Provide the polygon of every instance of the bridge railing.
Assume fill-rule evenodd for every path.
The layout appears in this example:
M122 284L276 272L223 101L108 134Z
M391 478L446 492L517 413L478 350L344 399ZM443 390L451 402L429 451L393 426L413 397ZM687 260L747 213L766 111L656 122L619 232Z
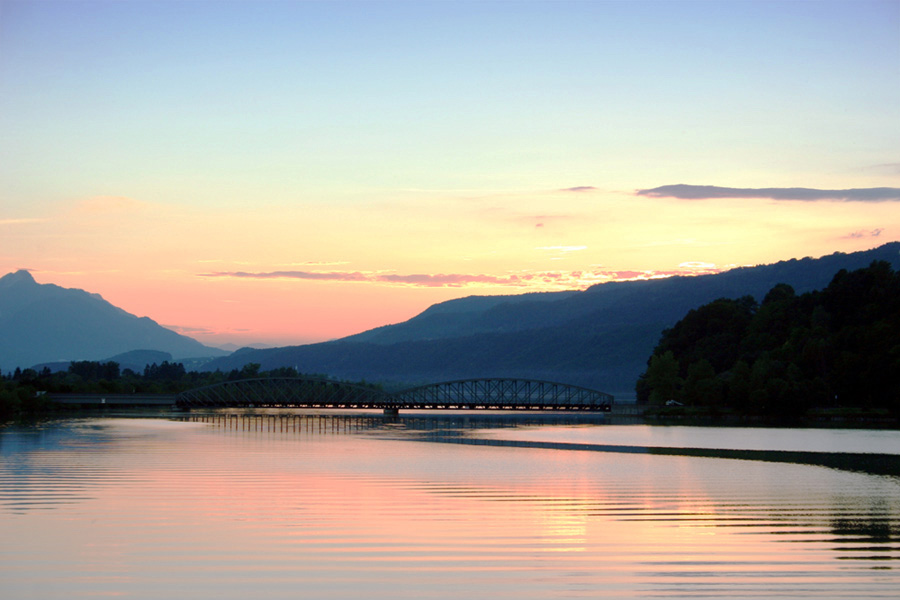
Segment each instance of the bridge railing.
M176 402L181 408L212 407L296 407L319 408L370 408L394 411L402 409L571 410L609 411L614 400L612 395L587 388L548 381L502 378L458 380L420 386L393 393L388 393L373 387L322 379L290 378L270 378L229 381L184 392L178 395Z
M205 407L292 407L331 408L386 408L389 398L386 393L376 388L322 379L304 378L262 378L228 381L183 392L176 398L176 404L182 408Z
M425 408L551 410L609 410L614 400L611 395L591 389L548 381L501 378L460 380L420 386L399 392L393 396L397 402L409 408Z

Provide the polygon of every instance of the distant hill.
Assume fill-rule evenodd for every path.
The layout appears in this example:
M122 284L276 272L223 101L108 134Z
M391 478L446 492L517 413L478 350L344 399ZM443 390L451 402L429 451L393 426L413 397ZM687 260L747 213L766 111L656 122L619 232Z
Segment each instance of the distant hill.
M135 350L95 361L101 363L114 362L118 364L121 370L130 369L137 373L142 373L146 366L152 364L160 364L165 361L171 362L174 360L171 354L167 352L152 350ZM35 370L40 371L46 368L53 372L67 371L73 361L58 361L60 362L41 363L30 366ZM211 358L207 357L203 359L201 364L206 362Z
M270 344L255 343L247 345L240 345L232 343L226 343L218 346L217 347L229 353L237 351L245 348L260 349L269 348L274 347Z
M546 313L546 303L559 301L577 295L577 291L494 296L474 296L452 300L431 306L422 313L403 323L385 326L341 339L346 342L368 342L380 344L457 337L463 332L467 335L485 333L521 330L530 326L528 315Z
M76 360L104 360L117 355L141 349L167 353L176 359L224 356L226 352L216 348L208 347L193 339L165 328L146 317L138 317L112 305L99 295L49 284L38 284L27 271L23 270L0 277L0 367L5 373L18 367L26 368L43 363L52 363Z
M769 265L741 268L714 275L599 284L584 291L512 296L462 298L433 306L411 320L327 343L248 351L209 362L204 368L228 370L253 362L267 369L285 366L297 368L302 372L324 373L341 378L411 384L474 377L502 376L547 379L589 386L616 394L633 395L634 386L664 329L671 327L690 310L718 298L735 298L750 294L759 300L777 283L789 283L798 294L824 288L841 268L851 270L866 267L874 260L884 260L900 268L900 241L869 251L790 260Z

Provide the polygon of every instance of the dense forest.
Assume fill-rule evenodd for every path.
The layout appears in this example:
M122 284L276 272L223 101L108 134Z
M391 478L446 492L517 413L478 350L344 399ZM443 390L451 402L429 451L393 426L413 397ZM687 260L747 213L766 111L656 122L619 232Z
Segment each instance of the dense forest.
M54 405L46 399L46 394L61 393L150 394L175 394L185 390L240 379L264 377L297 377L301 375L295 368L279 368L261 372L259 363L251 363L238 370L206 372L187 371L182 363L165 361L148 365L139 373L127 368L122 370L117 362L76 361L70 364L67 371L52 372L48 367L38 371L34 369L16 370L0 378L0 423L23 413L52 409ZM303 374L304 376L326 379L324 375Z
M799 295L787 284L775 285L759 304L751 297L716 300L689 312L681 321L663 333L637 385L638 403L661 407L699 407L711 412L723 410L741 414L788 418L802 416L812 409L843 407L900 414L900 272L894 272L890 264L879 260L863 270L839 271L825 289Z

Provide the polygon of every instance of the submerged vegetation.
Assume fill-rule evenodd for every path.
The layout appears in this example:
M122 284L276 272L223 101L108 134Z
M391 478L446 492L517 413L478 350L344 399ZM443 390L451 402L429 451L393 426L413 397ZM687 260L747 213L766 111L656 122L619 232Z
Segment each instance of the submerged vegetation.
M900 273L894 272L889 263L879 261L862 270L838 272L824 290L797 295L788 284L776 284L759 304L751 297L716 300L689 312L679 323L664 332L637 385L638 402L657 410L691 414L723 412L779 418L793 418L813 413L900 414Z

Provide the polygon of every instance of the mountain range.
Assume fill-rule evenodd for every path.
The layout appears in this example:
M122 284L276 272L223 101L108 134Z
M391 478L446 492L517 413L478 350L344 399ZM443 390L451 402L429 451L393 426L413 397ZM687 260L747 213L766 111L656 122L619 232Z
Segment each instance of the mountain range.
M362 379L404 385L476 377L517 377L552 380L591 387L619 395L633 395L636 382L661 335L690 310L718 298L736 298L749 295L759 300L777 283L789 283L798 294L824 288L839 270L864 268L876 260L888 261L895 269L900 268L900 241L867 251L784 261L769 265L738 268L714 275L598 284L583 291L463 298L435 305L404 323L382 327L331 342L260 350L244 349L205 364L203 370L228 370L259 362L264 370L287 366L306 373L319 373L352 380Z
M77 360L103 360L136 350L151 350L169 354L171 358L180 360L196 357L210 358L227 354L224 350L206 346L193 339L161 326L148 317L138 317L111 304L98 295L81 290L65 288L52 284L38 284L28 271L20 270L0 278L0 367L5 373L18 367L25 368L44 363L53 363Z
M839 269L856 270L881 259L900 270L900 242L893 242L872 250L784 261L773 264L739 268L713 275L598 284L582 291L467 297L436 304L405 322L374 329L330 342L268 349L242 348L230 354L165 328L146 317L139 318L86 291L37 283L26 270L0 277L0 367L4 371L42 365L64 370L70 360L112 360L140 372L144 362L167 360L183 362L186 368L206 371L239 369L249 363L259 363L264 371L283 366L344 379L382 382L388 387L476 377L516 377L552 380L595 388L621 396L633 396L635 384L662 333L692 309L719 298L735 298L750 295L759 300L777 283L789 283L798 294L826 287Z

